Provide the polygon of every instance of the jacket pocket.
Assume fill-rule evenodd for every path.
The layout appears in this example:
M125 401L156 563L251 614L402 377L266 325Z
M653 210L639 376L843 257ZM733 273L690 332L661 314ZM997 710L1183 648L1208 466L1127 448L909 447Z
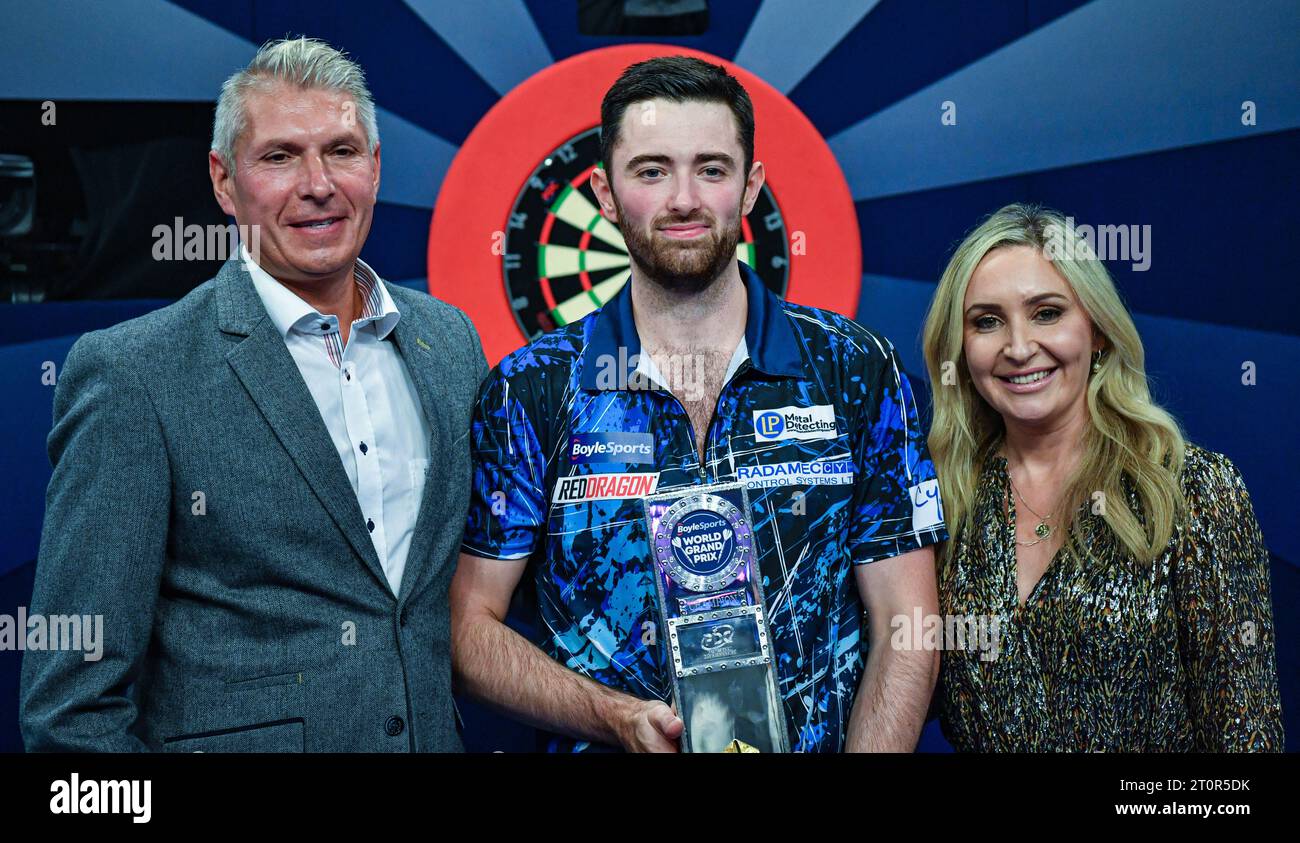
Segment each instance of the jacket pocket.
M170 752L303 752L306 745L306 674L295 671L237 681L196 696L170 734L164 733L161 749Z
M163 740L164 752L291 753L302 753L305 747L305 726L301 717L224 729L210 732L175 736Z
M227 692L239 692L283 685L301 685L304 681L304 673L297 671L229 682L225 685Z

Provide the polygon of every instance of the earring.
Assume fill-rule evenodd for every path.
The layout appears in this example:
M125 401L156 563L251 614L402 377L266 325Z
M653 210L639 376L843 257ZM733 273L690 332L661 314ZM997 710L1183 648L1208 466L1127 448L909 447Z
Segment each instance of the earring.
M1099 372L1101 367L1102 352L1100 349L1095 352L1093 363L1091 368L1094 373Z

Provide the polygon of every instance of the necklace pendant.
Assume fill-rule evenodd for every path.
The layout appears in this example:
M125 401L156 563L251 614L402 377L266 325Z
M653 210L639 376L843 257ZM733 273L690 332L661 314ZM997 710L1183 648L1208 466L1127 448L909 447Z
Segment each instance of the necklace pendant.
M1034 529L1035 534L1041 539L1047 539L1051 534L1051 528L1044 522L1040 521Z

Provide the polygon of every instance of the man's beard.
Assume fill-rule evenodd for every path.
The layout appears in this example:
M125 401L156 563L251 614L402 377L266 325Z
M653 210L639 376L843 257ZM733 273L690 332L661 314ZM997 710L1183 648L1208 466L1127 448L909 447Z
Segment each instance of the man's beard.
M735 223L724 231L711 215L702 212L683 218L667 215L656 218L651 225L654 232L665 226L699 223L710 226L704 238L679 242L663 236L657 237L631 225L621 224L620 229L631 257L647 278L666 291L681 293L700 293L712 285L735 257L741 230L739 208ZM621 221L627 221L622 207L615 194L613 199Z

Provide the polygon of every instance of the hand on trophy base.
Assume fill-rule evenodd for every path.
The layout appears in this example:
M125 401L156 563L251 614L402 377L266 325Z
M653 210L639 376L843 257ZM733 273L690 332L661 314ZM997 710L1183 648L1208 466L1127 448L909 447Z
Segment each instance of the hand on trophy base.
M616 728L620 744L625 751L636 753L650 752L673 753L679 752L678 741L684 729L684 723L669 706L659 701L634 700Z

